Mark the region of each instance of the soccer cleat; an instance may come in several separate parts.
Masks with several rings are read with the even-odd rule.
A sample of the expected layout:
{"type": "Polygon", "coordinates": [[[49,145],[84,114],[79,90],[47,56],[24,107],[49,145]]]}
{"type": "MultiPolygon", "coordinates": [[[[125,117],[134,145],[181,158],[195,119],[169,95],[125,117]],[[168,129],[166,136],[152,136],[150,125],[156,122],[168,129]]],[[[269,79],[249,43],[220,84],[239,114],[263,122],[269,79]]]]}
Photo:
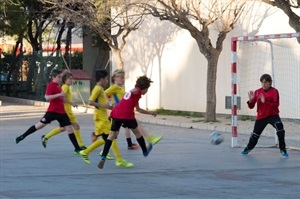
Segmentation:
{"type": "Polygon", "coordinates": [[[97,139],[97,137],[95,133],[96,132],[92,132],[91,136],[92,142],[95,142],[97,139]]]}
{"type": "Polygon", "coordinates": [[[101,159],[98,164],[98,168],[101,169],[103,168],[105,163],[106,157],[105,156],[101,156],[101,159]]]}
{"type": "Polygon", "coordinates": [[[77,150],[75,149],[73,153],[75,155],[80,155],[80,153],[81,149],[77,150]]]}
{"type": "Polygon", "coordinates": [[[158,143],[163,137],[164,136],[151,136],[148,141],[150,142],[154,145],[158,143]]]}
{"type": "Polygon", "coordinates": [[[145,152],[143,153],[144,157],[147,157],[152,149],[153,148],[153,144],[150,142],[148,145],[147,152],[145,152]]]}
{"type": "Polygon", "coordinates": [[[118,167],[129,168],[134,166],[134,164],[127,161],[123,159],[124,160],[118,161],[114,164],[118,167]]]}
{"type": "Polygon", "coordinates": [[[241,153],[241,155],[247,155],[251,150],[252,149],[248,149],[247,146],[241,153]]]}
{"type": "Polygon", "coordinates": [[[87,149],[87,147],[85,146],[81,146],[80,149],[83,150],[87,149]]]}
{"type": "Polygon", "coordinates": [[[42,144],[44,147],[45,148],[46,148],[48,140],[49,139],[45,138],[45,135],[42,135],[41,140],[42,140],[42,144]]]}
{"type": "Polygon", "coordinates": [[[286,151],[287,150],[280,150],[281,154],[283,158],[288,158],[289,155],[288,154],[286,151]]]}
{"type": "Polygon", "coordinates": [[[139,145],[137,144],[133,144],[130,146],[128,146],[128,150],[135,150],[139,148],[139,145]]]}
{"type": "Polygon", "coordinates": [[[15,143],[17,144],[24,139],[23,136],[19,136],[15,138],[15,143]]]}
{"type": "Polygon", "coordinates": [[[81,150],[79,153],[79,154],[82,158],[87,164],[91,164],[90,159],[89,161],[89,156],[83,151],[85,150],[81,150]]]}
{"type": "MultiPolygon", "coordinates": [[[[114,160],[114,157],[108,153],[106,157],[107,160],[114,160]]],[[[100,156],[102,156],[103,151],[100,151],[100,156]]]]}

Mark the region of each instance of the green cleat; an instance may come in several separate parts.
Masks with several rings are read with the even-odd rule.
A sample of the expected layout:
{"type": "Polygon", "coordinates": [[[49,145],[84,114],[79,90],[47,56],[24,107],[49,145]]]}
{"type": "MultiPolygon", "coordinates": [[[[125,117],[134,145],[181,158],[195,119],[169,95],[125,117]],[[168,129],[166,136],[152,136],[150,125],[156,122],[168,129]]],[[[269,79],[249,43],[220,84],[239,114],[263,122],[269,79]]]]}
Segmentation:
{"type": "Polygon", "coordinates": [[[44,147],[45,148],[46,148],[48,140],[45,136],[46,135],[42,135],[41,140],[42,140],[42,144],[44,147]]]}
{"type": "Polygon", "coordinates": [[[134,164],[127,161],[123,159],[122,161],[118,161],[114,164],[118,167],[129,168],[134,166],[134,164]]]}
{"type": "Polygon", "coordinates": [[[82,151],[79,152],[79,154],[82,158],[87,164],[91,164],[91,162],[90,162],[88,154],[85,153],[83,149],[82,151]]]}
{"type": "Polygon", "coordinates": [[[163,137],[164,136],[151,136],[148,141],[150,142],[154,145],[158,143],[163,137]]]}

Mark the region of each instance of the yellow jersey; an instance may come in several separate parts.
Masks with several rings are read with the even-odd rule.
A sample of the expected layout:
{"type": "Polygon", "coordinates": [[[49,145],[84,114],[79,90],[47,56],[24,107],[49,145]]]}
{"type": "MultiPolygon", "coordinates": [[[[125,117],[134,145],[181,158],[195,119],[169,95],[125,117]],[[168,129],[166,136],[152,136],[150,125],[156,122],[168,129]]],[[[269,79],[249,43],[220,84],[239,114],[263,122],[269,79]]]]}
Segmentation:
{"type": "MultiPolygon", "coordinates": [[[[66,95],[65,96],[67,100],[70,100],[68,101],[72,102],[72,95],[71,90],[69,86],[70,85],[64,84],[63,83],[62,88],[63,91],[66,95]]],[[[67,114],[72,113],[72,106],[70,104],[66,103],[64,103],[64,107],[67,114]]]]}
{"type": "MultiPolygon", "coordinates": [[[[93,101],[98,103],[101,104],[107,104],[107,98],[103,88],[101,86],[97,85],[93,88],[91,95],[89,99],[89,101],[93,101]]],[[[102,119],[106,119],[108,118],[108,114],[106,108],[100,107],[94,109],[94,120],[102,119]]]]}
{"type": "Polygon", "coordinates": [[[122,99],[125,94],[125,90],[124,87],[117,84],[114,84],[112,85],[108,88],[105,90],[105,94],[116,104],[118,104],[121,99],[122,99]]]}

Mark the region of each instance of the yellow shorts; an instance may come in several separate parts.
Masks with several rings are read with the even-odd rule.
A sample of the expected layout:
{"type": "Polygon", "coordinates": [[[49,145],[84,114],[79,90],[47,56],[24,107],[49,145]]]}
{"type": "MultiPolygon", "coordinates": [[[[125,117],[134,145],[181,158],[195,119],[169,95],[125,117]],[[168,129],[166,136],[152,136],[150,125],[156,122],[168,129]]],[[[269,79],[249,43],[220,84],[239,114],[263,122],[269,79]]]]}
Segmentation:
{"type": "Polygon", "coordinates": [[[73,113],[74,112],[67,112],[67,114],[70,120],[71,124],[78,123],[78,120],[77,119],[73,113]]]}
{"type": "Polygon", "coordinates": [[[110,132],[111,127],[111,123],[109,119],[108,118],[106,119],[100,119],[94,120],[95,130],[95,135],[100,135],[104,133],[105,134],[109,134],[110,132]]]}

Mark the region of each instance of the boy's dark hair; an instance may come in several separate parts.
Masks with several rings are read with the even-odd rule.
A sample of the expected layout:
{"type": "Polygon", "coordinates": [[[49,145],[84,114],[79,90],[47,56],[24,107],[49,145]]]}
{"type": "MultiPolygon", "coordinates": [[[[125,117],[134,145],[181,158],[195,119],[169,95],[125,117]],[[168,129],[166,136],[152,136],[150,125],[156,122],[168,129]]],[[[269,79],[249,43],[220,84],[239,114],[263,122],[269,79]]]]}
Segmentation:
{"type": "Polygon", "coordinates": [[[62,82],[65,83],[67,79],[73,76],[71,72],[67,71],[66,71],[64,72],[63,73],[62,78],[62,82]]]}
{"type": "Polygon", "coordinates": [[[108,72],[106,70],[102,69],[103,70],[97,70],[95,73],[95,78],[97,82],[101,79],[107,77],[108,76],[108,72]]]}
{"type": "Polygon", "coordinates": [[[151,79],[144,75],[145,76],[138,77],[137,82],[136,80],[136,84],[135,86],[141,89],[141,90],[149,88],[151,83],[153,83],[153,81],[151,79]]]}
{"type": "Polygon", "coordinates": [[[268,82],[272,83],[272,77],[268,74],[263,74],[260,78],[260,82],[262,82],[264,79],[267,83],[268,82]]]}
{"type": "Polygon", "coordinates": [[[53,78],[51,77],[55,77],[63,72],[62,71],[62,70],[57,69],[53,69],[50,73],[50,77],[53,78]]]}

